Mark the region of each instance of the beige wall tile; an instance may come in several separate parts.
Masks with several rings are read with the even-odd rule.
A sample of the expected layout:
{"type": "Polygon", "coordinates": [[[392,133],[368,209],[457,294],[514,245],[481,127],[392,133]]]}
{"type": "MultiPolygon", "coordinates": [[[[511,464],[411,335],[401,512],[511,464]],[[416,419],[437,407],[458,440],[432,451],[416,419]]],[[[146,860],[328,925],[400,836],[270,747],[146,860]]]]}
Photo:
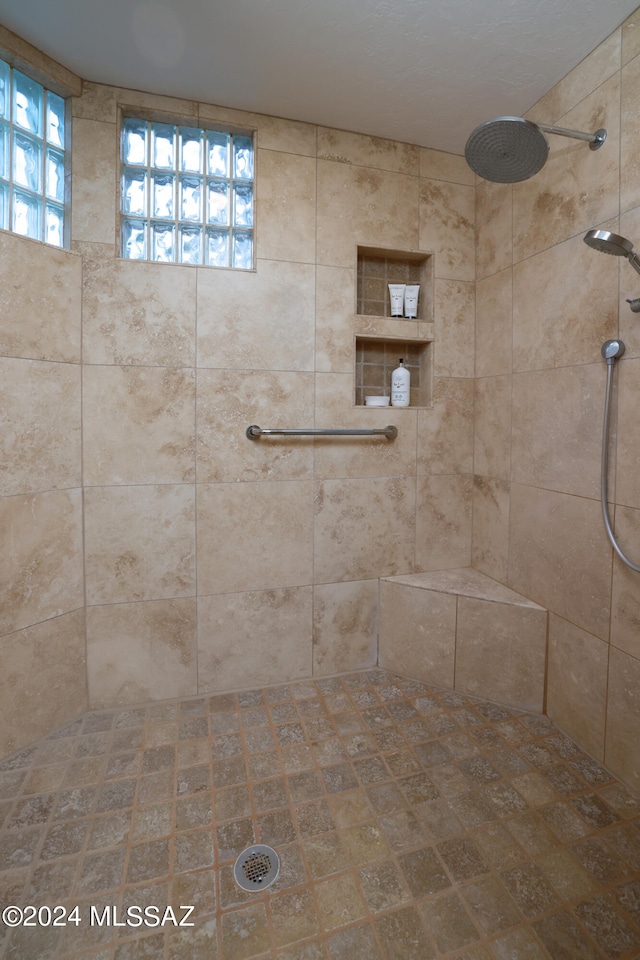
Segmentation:
{"type": "Polygon", "coordinates": [[[71,240],[70,250],[83,258],[82,268],[84,272],[86,266],[85,260],[114,259],[118,257],[119,253],[114,243],[96,243],[81,240],[77,241],[71,240]]]}
{"type": "Polygon", "coordinates": [[[118,179],[117,164],[117,143],[116,128],[113,123],[90,120],[77,117],[73,121],[73,164],[71,234],[73,240],[112,243],[116,242],[116,192],[118,179]]]}
{"type": "Polygon", "coordinates": [[[499,184],[481,180],[476,187],[476,245],[475,254],[477,279],[479,280],[509,268],[513,261],[513,228],[512,224],[513,204],[513,186],[508,184],[499,184]]]}
{"type": "MultiPolygon", "coordinates": [[[[581,242],[587,228],[611,229],[635,240],[640,234],[640,174],[634,150],[640,69],[633,14],[620,30],[615,31],[527,113],[531,119],[584,131],[606,126],[609,135],[601,150],[591,151],[583,143],[549,135],[550,160],[535,178],[514,186],[477,183],[477,322],[476,377],[510,374],[513,341],[513,418],[493,430],[505,452],[511,444],[511,489],[507,478],[475,477],[473,564],[554,611],[555,635],[549,678],[549,701],[559,720],[585,749],[602,755],[603,693],[607,683],[606,642],[611,618],[611,640],[628,653],[637,654],[637,607],[634,575],[613,559],[613,598],[611,594],[612,552],[604,533],[598,499],[601,424],[605,377],[599,351],[604,340],[620,335],[625,342],[627,372],[640,354],[640,331],[624,299],[638,296],[637,278],[619,259],[598,256],[581,242]],[[590,697],[594,698],[595,714],[589,717],[590,697]]],[[[639,503],[630,435],[622,443],[618,460],[612,443],[611,479],[617,473],[617,500],[630,506],[617,508],[616,525],[627,549],[640,538],[636,514],[639,503]]],[[[621,392],[613,423],[621,428],[635,406],[633,378],[617,367],[621,392]]],[[[501,408],[492,399],[483,414],[482,402],[476,402],[477,439],[487,414],[501,408]]],[[[474,470],[482,475],[490,467],[477,440],[474,470]]]]}
{"type": "Polygon", "coordinates": [[[353,343],[353,319],[356,307],[356,283],[355,270],[347,268],[318,266],[316,270],[316,284],[315,365],[316,371],[352,373],[354,364],[353,343]]]}
{"type": "Polygon", "coordinates": [[[512,373],[513,282],[512,269],[509,267],[479,281],[476,286],[476,377],[486,377],[512,373]]]}
{"type": "Polygon", "coordinates": [[[401,342],[406,342],[407,338],[413,339],[432,340],[434,335],[434,324],[430,321],[418,322],[410,319],[388,318],[379,317],[372,315],[361,314],[355,316],[353,325],[355,334],[359,336],[397,340],[401,342]]]}
{"type": "Polygon", "coordinates": [[[0,358],[0,379],[3,395],[3,428],[0,434],[0,496],[54,488],[79,486],[81,482],[81,437],[80,398],[81,373],[79,365],[38,361],[0,358]]]}
{"type": "Polygon", "coordinates": [[[259,260],[256,272],[237,272],[230,270],[198,269],[197,360],[199,366],[207,367],[245,369],[312,370],[314,361],[314,304],[315,270],[312,265],[259,260]]]}
{"type": "Polygon", "coordinates": [[[420,148],[420,177],[458,183],[474,186],[476,178],[463,156],[425,148],[420,148]]]}
{"type": "Polygon", "coordinates": [[[193,485],[167,485],[158,486],[86,487],[85,492],[85,533],[87,600],[89,604],[112,603],[190,596],[195,594],[195,491],[193,485]]]}
{"type": "Polygon", "coordinates": [[[378,169],[415,176],[419,176],[420,166],[420,148],[411,144],[319,126],[318,131],[317,147],[318,158],[366,167],[378,169]]]}
{"type": "MultiPolygon", "coordinates": [[[[636,56],[622,69],[621,104],[621,127],[620,160],[621,166],[620,203],[622,213],[640,204],[640,162],[634,132],[637,128],[639,108],[640,82],[640,57],[636,56]]],[[[640,23],[635,26],[640,34],[640,23]]]]}
{"type": "Polygon", "coordinates": [[[73,99],[72,104],[73,116],[90,120],[108,122],[116,124],[118,120],[118,107],[122,107],[128,116],[135,116],[136,108],[145,111],[157,111],[161,115],[171,115],[175,118],[184,118],[194,126],[198,113],[198,104],[193,101],[96,83],[84,80],[82,87],[82,95],[73,99]]]}
{"type": "Polygon", "coordinates": [[[90,708],[97,708],[194,695],[197,691],[196,640],[196,599],[168,599],[147,602],[114,604],[87,608],[87,666],[90,708]]]}
{"type": "Polygon", "coordinates": [[[263,149],[258,151],[256,189],[256,254],[260,259],[283,260],[311,263],[315,260],[316,190],[316,158],[296,156],[292,154],[263,149]]]}
{"type": "MultiPolygon", "coordinates": [[[[640,621],[640,575],[628,567],[614,554],[613,568],[610,642],[631,656],[640,659],[640,632],[638,628],[640,621]]],[[[640,511],[618,505],[609,511],[617,541],[624,554],[636,565],[640,565],[640,511]]]]}
{"type": "Polygon", "coordinates": [[[234,125],[256,130],[258,147],[311,157],[316,156],[316,126],[312,124],[238,110],[217,105],[199,103],[199,120],[205,127],[212,121],[227,125],[234,125]]]}
{"type": "Polygon", "coordinates": [[[312,587],[295,588],[201,597],[198,602],[198,680],[199,692],[223,691],[297,679],[310,676],[312,672],[312,587]]]}
{"type": "Polygon", "coordinates": [[[471,281],[475,280],[474,252],[475,248],[475,191],[473,187],[459,184],[449,184],[438,180],[420,179],[420,248],[435,253],[435,277],[471,281]]]}
{"type": "Polygon", "coordinates": [[[416,467],[416,426],[417,410],[394,408],[375,409],[354,405],[353,374],[318,373],[316,377],[315,417],[318,428],[381,429],[390,424],[398,426],[398,437],[392,441],[380,436],[374,437],[316,438],[314,446],[314,474],[317,479],[341,478],[414,476],[416,467]]]}
{"type": "Polygon", "coordinates": [[[3,231],[0,235],[0,259],[3,265],[3,279],[0,288],[0,311],[2,318],[0,329],[0,355],[44,360],[80,362],[82,259],[75,254],[3,231]]]}
{"type": "Polygon", "coordinates": [[[246,435],[247,427],[254,424],[266,428],[298,428],[313,427],[314,411],[314,377],[312,373],[298,373],[259,371],[229,371],[200,369],[197,376],[197,474],[199,482],[250,480],[286,480],[311,478],[313,474],[313,440],[309,438],[270,437],[251,442],[246,435]],[[233,377],[233,389],[228,388],[233,377]]]}
{"type": "Polygon", "coordinates": [[[624,22],[621,27],[621,58],[623,66],[640,53],[640,10],[636,9],[624,22]]]}
{"type": "Polygon", "coordinates": [[[613,773],[628,783],[637,793],[640,789],[640,661],[613,647],[610,652],[609,684],[608,689],[606,738],[604,762],[613,773]]]}
{"type": "Polygon", "coordinates": [[[470,563],[471,547],[472,481],[471,476],[444,476],[418,477],[417,488],[416,540],[416,569],[422,571],[443,569],[466,566],[470,563]]]}
{"type": "MultiPolygon", "coordinates": [[[[620,68],[621,42],[621,30],[617,29],[590,53],[540,100],[525,116],[535,121],[568,126],[564,123],[560,124],[560,119],[577,104],[581,102],[609,78],[613,77],[620,68]]],[[[597,127],[590,128],[572,127],[589,132],[594,132],[597,127]]]]}
{"type": "Polygon", "coordinates": [[[473,469],[473,452],[474,380],[457,378],[434,378],[433,408],[429,410],[418,410],[417,475],[471,473],[473,469]]]}
{"type": "Polygon", "coordinates": [[[73,98],[71,102],[72,116],[90,120],[117,123],[117,99],[118,89],[115,87],[83,80],[81,95],[73,98]]]}
{"type": "Polygon", "coordinates": [[[435,281],[435,311],[434,376],[439,377],[474,377],[475,326],[475,289],[472,283],[460,281],[439,279],[435,281]]]}
{"type": "Polygon", "coordinates": [[[86,363],[144,364],[166,366],[191,366],[195,359],[196,268],[185,266],[101,259],[84,262],[83,317],[83,359],[86,363]]]}
{"type": "Polygon", "coordinates": [[[469,695],[483,697],[521,709],[543,712],[547,634],[547,611],[541,608],[485,601],[460,596],[458,600],[456,641],[455,688],[469,695]]]}
{"type": "Polygon", "coordinates": [[[313,675],[326,675],[362,669],[374,665],[377,661],[378,603],[379,580],[372,580],[316,585],[313,592],[313,675]]]}
{"type": "Polygon", "coordinates": [[[340,581],[368,579],[411,571],[413,565],[415,518],[415,484],[411,478],[398,477],[394,479],[358,479],[326,480],[317,485],[315,494],[314,557],[315,583],[334,583],[340,581]]]}
{"type": "Polygon", "coordinates": [[[582,235],[578,235],[514,266],[513,275],[513,371],[531,370],[566,365],[569,358],[572,364],[596,362],[599,357],[602,341],[616,335],[618,310],[617,293],[618,265],[615,258],[599,254],[584,245],[582,235]]]}
{"type": "MultiPolygon", "coordinates": [[[[617,421],[616,470],[615,498],[617,502],[636,508],[640,508],[640,472],[638,468],[638,443],[640,439],[640,428],[637,422],[638,401],[640,403],[640,384],[636,381],[640,375],[640,359],[625,359],[616,367],[617,377],[618,417],[617,421]]],[[[603,399],[605,386],[605,373],[600,369],[600,390],[603,399]]]]}
{"type": "Polygon", "coordinates": [[[477,474],[505,480],[510,479],[511,459],[512,377],[508,375],[475,379],[475,424],[474,447],[474,469],[477,474]]]}
{"type": "Polygon", "coordinates": [[[474,567],[499,581],[506,583],[508,575],[510,485],[509,481],[478,476],[474,476],[472,563],[474,567]]]}
{"type": "Polygon", "coordinates": [[[381,666],[401,675],[452,688],[454,681],[456,612],[456,596],[380,580],[380,617],[379,662],[381,666]]]}
{"type": "Polygon", "coordinates": [[[195,477],[195,374],[193,370],[130,366],[87,366],[83,377],[84,480],[87,485],[142,483],[177,483],[193,481],[195,477]]]}
{"type": "Polygon", "coordinates": [[[512,477],[514,481],[548,488],[587,497],[598,498],[600,489],[601,423],[604,400],[605,372],[603,363],[598,363],[513,375],[512,440],[511,451],[512,477]]]}
{"type": "Polygon", "coordinates": [[[511,491],[509,586],[567,620],[603,639],[607,639],[610,600],[611,554],[603,527],[599,501],[573,496],[513,483],[511,491]]]}
{"type": "Polygon", "coordinates": [[[198,490],[198,594],[204,595],[304,585],[312,583],[313,486],[311,481],[272,481],[266,482],[200,484],[198,490]]]}
{"type": "Polygon", "coordinates": [[[418,177],[326,160],[317,160],[317,247],[316,260],[320,264],[348,267],[355,267],[357,244],[383,246],[391,249],[412,250],[419,248],[418,211],[418,177]]]}
{"type": "Polygon", "coordinates": [[[115,87],[115,91],[118,105],[128,108],[142,108],[148,111],[157,111],[161,113],[173,115],[195,121],[198,115],[199,106],[197,102],[180,98],[131,89],[124,87],[115,87]]]}
{"type": "Polygon", "coordinates": [[[609,652],[607,643],[550,613],[549,622],[549,656],[547,690],[547,712],[556,724],[594,757],[600,760],[604,759],[604,741],[607,673],[609,652]]]}
{"type": "Polygon", "coordinates": [[[0,635],[76,610],[84,605],[84,591],[82,553],[82,498],[80,490],[61,490],[30,495],[0,498],[0,635]]]}
{"type": "MultiPolygon", "coordinates": [[[[619,323],[618,334],[625,344],[625,360],[640,356],[640,325],[638,321],[638,314],[632,312],[626,300],[637,298],[640,294],[640,277],[623,259],[619,257],[619,323]]],[[[620,216],[620,225],[618,229],[613,226],[608,228],[629,238],[636,247],[636,253],[640,242],[640,205],[620,216]]]]}
{"type": "Polygon", "coordinates": [[[87,707],[84,611],[78,610],[32,626],[3,638],[0,642],[0,650],[3,666],[0,684],[0,756],[13,753],[79,716],[87,707]]]}
{"type": "Polygon", "coordinates": [[[544,168],[534,177],[513,186],[514,261],[529,257],[577,234],[582,234],[591,227],[618,214],[619,155],[620,143],[620,76],[616,74],[575,107],[560,118],[564,127],[592,132],[600,128],[607,128],[607,140],[600,150],[592,151],[584,141],[549,135],[550,147],[549,158],[544,168]]]}

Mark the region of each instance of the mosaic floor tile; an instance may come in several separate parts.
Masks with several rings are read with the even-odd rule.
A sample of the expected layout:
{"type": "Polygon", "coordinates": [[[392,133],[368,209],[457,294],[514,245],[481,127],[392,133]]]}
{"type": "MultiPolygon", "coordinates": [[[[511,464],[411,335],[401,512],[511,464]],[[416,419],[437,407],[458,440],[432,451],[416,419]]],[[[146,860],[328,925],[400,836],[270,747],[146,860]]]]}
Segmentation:
{"type": "Polygon", "coordinates": [[[0,898],[3,906],[36,907],[78,909],[79,924],[6,927],[0,924],[0,960],[451,960],[631,960],[640,957],[640,800],[545,718],[375,670],[213,696],[90,712],[0,764],[0,898]],[[270,887],[244,892],[232,872],[238,853],[258,841],[274,846],[280,858],[280,875],[270,887]],[[192,928],[158,921],[166,911],[178,917],[183,906],[192,906],[192,928]]]}

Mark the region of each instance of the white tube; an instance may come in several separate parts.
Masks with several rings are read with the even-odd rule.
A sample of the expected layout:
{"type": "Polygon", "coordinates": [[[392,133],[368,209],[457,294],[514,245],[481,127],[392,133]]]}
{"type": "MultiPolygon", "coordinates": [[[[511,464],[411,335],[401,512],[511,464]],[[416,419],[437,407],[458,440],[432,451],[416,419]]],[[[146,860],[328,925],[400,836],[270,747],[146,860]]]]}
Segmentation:
{"type": "Polygon", "coordinates": [[[405,284],[388,284],[391,304],[391,317],[403,317],[404,303],[405,284]]]}
{"type": "Polygon", "coordinates": [[[406,285],[404,295],[404,316],[407,318],[417,318],[417,305],[420,286],[418,285],[406,285]]]}

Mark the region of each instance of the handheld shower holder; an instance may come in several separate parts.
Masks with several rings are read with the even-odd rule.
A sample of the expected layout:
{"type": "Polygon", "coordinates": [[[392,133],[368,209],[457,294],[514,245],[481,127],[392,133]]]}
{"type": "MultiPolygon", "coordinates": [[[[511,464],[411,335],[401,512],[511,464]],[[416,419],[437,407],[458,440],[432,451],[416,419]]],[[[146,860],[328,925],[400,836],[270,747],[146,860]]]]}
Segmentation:
{"type": "Polygon", "coordinates": [[[623,341],[616,339],[612,339],[604,342],[601,348],[601,355],[608,365],[612,364],[624,354],[625,350],[625,345],[623,341]]]}

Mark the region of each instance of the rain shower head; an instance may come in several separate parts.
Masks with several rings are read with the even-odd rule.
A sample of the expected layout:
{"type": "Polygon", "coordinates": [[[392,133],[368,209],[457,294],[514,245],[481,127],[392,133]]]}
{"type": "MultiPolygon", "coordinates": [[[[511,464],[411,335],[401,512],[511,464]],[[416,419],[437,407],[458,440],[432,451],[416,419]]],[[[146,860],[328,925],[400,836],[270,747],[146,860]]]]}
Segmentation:
{"type": "Polygon", "coordinates": [[[500,183],[514,183],[528,179],[536,174],[545,164],[549,151],[549,145],[543,131],[573,138],[589,141],[591,150],[599,149],[606,137],[606,130],[601,129],[591,134],[535,123],[520,117],[504,116],[482,123],[471,132],[465,147],[465,156],[468,164],[473,171],[484,179],[500,183]]]}
{"type": "Polygon", "coordinates": [[[635,254],[633,244],[627,239],[614,233],[604,230],[593,229],[587,232],[584,238],[584,242],[593,249],[611,255],[625,257],[639,274],[640,272],[640,258],[635,254]]]}
{"type": "Polygon", "coordinates": [[[518,117],[501,117],[481,124],[473,130],[466,144],[465,155],[468,164],[475,173],[487,180],[503,183],[511,183],[525,180],[536,174],[545,164],[549,150],[549,145],[543,133],[534,123],[518,117]]]}

